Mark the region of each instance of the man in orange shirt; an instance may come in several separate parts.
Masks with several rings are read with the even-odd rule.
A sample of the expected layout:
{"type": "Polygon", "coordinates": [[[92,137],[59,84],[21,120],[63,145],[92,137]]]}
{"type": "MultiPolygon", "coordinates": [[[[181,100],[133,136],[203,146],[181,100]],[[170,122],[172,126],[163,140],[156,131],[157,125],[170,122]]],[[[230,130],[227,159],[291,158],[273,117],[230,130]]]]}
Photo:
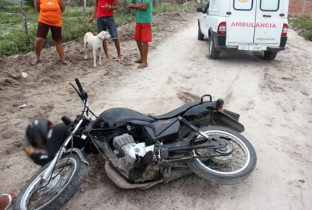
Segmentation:
{"type": "Polygon", "coordinates": [[[56,49],[60,57],[62,64],[67,65],[71,63],[69,61],[65,60],[65,56],[64,51],[61,40],[62,38],[62,13],[65,9],[65,5],[64,0],[34,0],[34,5],[37,12],[39,12],[39,18],[38,22],[36,38],[35,43],[35,48],[36,58],[30,64],[35,65],[40,62],[40,57],[42,49],[43,42],[47,37],[48,32],[50,28],[52,34],[52,38],[55,43],[56,49]]]}
{"type": "MultiPolygon", "coordinates": [[[[89,20],[90,23],[92,23],[96,15],[97,21],[97,30],[99,34],[101,31],[105,31],[108,29],[112,39],[114,41],[117,52],[117,59],[119,63],[122,63],[122,59],[121,55],[120,44],[118,37],[117,28],[114,18],[114,14],[113,10],[117,10],[118,8],[118,0],[95,0],[95,4],[93,13],[89,20]]],[[[109,58],[107,44],[107,40],[104,40],[103,43],[104,52],[107,60],[109,58]]]]}

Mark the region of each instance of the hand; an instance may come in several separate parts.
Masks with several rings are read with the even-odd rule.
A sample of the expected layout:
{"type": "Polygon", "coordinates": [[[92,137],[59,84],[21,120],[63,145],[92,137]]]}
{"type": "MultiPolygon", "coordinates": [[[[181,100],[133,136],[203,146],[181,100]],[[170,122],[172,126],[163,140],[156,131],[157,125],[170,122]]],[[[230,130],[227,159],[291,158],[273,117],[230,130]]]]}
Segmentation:
{"type": "Polygon", "coordinates": [[[95,16],[93,16],[89,18],[89,23],[93,23],[94,17],[95,16]]]}
{"type": "Polygon", "coordinates": [[[130,3],[129,2],[128,6],[131,10],[132,9],[134,4],[130,3]]]}
{"type": "Polygon", "coordinates": [[[111,5],[106,4],[105,6],[101,6],[106,9],[111,10],[112,6],[111,8],[111,5]]]}
{"type": "Polygon", "coordinates": [[[25,147],[25,151],[28,156],[31,156],[34,152],[34,148],[30,146],[26,146],[28,147],[25,147]]]}

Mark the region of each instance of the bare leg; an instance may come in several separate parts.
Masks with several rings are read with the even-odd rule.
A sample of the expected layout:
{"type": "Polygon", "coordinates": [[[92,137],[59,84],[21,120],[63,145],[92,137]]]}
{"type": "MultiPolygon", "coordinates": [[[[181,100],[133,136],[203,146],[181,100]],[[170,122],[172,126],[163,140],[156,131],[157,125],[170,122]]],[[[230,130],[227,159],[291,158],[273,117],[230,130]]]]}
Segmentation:
{"type": "Polygon", "coordinates": [[[61,41],[55,41],[55,43],[56,49],[60,57],[62,63],[64,64],[66,63],[65,58],[65,56],[63,46],[61,41]]]}
{"type": "Polygon", "coordinates": [[[120,61],[122,57],[121,56],[120,42],[119,39],[115,39],[114,42],[115,42],[115,46],[117,51],[117,55],[119,60],[120,61]]]}
{"type": "Polygon", "coordinates": [[[138,63],[142,63],[143,61],[143,45],[141,41],[137,41],[136,40],[137,44],[140,54],[140,60],[139,58],[138,63]]]}
{"type": "Polygon", "coordinates": [[[148,67],[147,59],[148,53],[148,42],[143,42],[142,45],[142,54],[141,59],[142,57],[142,62],[139,66],[138,68],[140,68],[140,69],[148,67]]]}
{"type": "Polygon", "coordinates": [[[34,45],[36,57],[34,61],[33,62],[34,65],[37,64],[37,63],[40,59],[40,57],[42,49],[44,38],[38,37],[36,37],[35,42],[35,47],[34,45]]]}
{"type": "Polygon", "coordinates": [[[104,52],[107,60],[108,59],[109,59],[108,51],[107,42],[106,40],[103,40],[103,44],[104,52]]]}

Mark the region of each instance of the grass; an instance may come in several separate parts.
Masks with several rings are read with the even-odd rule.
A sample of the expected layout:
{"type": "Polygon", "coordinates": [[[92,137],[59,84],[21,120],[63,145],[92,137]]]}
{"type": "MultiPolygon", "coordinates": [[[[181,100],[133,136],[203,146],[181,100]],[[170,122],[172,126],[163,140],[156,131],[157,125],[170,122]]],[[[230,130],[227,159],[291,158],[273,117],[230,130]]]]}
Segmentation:
{"type": "MultiPolygon", "coordinates": [[[[23,19],[18,5],[7,4],[3,7],[0,7],[0,58],[11,55],[21,53],[26,53],[33,50],[34,41],[36,33],[36,29],[38,18],[38,14],[32,7],[25,7],[28,24],[28,28],[30,37],[30,44],[26,45],[26,36],[23,23],[23,19]]],[[[75,7],[67,6],[66,10],[63,14],[62,41],[65,42],[81,38],[82,35],[88,31],[96,31],[96,20],[93,25],[87,24],[83,24],[83,11],[82,7],[75,7]]],[[[125,3],[121,3],[119,6],[119,10],[115,12],[115,22],[120,26],[135,21],[134,13],[130,11],[125,3]]],[[[154,6],[154,14],[167,12],[187,10],[195,11],[196,4],[190,4],[186,6],[174,4],[165,4],[158,6],[154,6]]],[[[54,45],[50,32],[47,39],[44,43],[44,47],[54,45]]],[[[87,21],[91,15],[93,10],[93,6],[87,7],[86,13],[87,13],[86,17],[87,21]]]]}
{"type": "Polygon", "coordinates": [[[292,25],[295,29],[300,29],[302,31],[301,34],[307,40],[308,40],[312,41],[312,15],[307,15],[303,16],[298,16],[292,17],[291,16],[290,21],[292,25]]]}

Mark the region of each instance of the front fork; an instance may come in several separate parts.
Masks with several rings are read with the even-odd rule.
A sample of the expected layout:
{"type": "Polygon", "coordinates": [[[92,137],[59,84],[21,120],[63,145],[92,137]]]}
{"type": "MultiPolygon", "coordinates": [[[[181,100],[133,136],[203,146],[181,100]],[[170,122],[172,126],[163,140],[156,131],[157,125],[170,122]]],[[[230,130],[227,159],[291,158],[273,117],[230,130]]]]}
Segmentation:
{"type": "Polygon", "coordinates": [[[57,163],[65,152],[67,146],[80,127],[84,120],[82,119],[80,119],[80,120],[73,131],[67,138],[63,144],[60,149],[56,154],[52,161],[51,161],[49,165],[46,169],[41,175],[42,185],[47,185],[50,180],[50,176],[51,177],[57,163]]]}

